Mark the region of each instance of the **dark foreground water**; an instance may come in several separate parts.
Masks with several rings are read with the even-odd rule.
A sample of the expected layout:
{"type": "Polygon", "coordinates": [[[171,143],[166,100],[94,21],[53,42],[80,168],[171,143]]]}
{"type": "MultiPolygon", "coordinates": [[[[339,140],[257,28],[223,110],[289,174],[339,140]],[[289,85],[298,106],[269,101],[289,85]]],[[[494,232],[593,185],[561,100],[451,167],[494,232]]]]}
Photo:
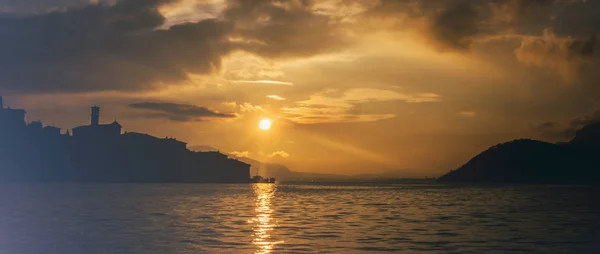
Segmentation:
{"type": "Polygon", "coordinates": [[[438,185],[389,185],[367,186],[303,185],[278,185],[258,184],[254,185],[152,184],[0,184],[0,253],[283,253],[312,253],[316,252],[355,253],[387,252],[484,253],[532,252],[543,253],[600,253],[600,201],[598,189],[589,187],[522,186],[518,187],[462,187],[438,185]]]}

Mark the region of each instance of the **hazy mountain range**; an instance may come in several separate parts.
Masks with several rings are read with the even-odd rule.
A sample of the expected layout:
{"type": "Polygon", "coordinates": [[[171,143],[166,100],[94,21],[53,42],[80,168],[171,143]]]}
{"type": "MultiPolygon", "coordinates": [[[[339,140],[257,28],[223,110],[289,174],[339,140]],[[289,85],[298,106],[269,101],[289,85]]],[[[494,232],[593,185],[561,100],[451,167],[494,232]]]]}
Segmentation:
{"type": "MultiPolygon", "coordinates": [[[[264,177],[273,177],[280,181],[305,181],[330,182],[334,181],[339,182],[359,182],[363,181],[367,182],[380,181],[391,181],[403,179],[406,181],[413,178],[413,176],[408,174],[409,170],[388,171],[381,173],[350,175],[329,174],[306,172],[300,172],[291,170],[284,165],[276,163],[268,163],[245,157],[239,157],[229,154],[230,157],[235,158],[251,165],[251,175],[255,175],[258,174],[264,177]]],[[[208,145],[197,145],[195,146],[190,146],[189,149],[195,151],[219,151],[219,149],[208,145]]]]}

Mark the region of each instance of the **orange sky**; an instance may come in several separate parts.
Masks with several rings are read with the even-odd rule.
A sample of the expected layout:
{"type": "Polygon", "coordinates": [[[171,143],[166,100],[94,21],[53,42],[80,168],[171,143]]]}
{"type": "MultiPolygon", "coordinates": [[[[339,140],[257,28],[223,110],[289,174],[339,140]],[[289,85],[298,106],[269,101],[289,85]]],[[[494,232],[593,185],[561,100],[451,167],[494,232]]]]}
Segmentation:
{"type": "MultiPolygon", "coordinates": [[[[318,1],[283,0],[277,1],[256,0],[100,1],[57,0],[28,5],[9,4],[0,14],[10,17],[3,27],[12,27],[33,38],[49,36],[46,44],[31,50],[20,43],[9,57],[18,65],[5,59],[0,65],[8,66],[0,85],[6,104],[28,109],[28,120],[38,120],[67,129],[89,122],[88,106],[95,104],[102,106],[101,121],[119,120],[126,130],[173,137],[187,141],[189,146],[208,145],[225,152],[286,165],[296,171],[347,174],[400,170],[411,176],[435,176],[457,167],[479,152],[497,143],[523,137],[555,141],[567,139],[565,133],[574,119],[591,115],[597,109],[598,59],[595,36],[600,32],[597,15],[587,10],[599,7],[599,1],[527,1],[523,0],[485,1],[338,0],[318,1]],[[44,35],[30,27],[51,12],[66,17],[47,26],[60,32],[44,35]],[[259,120],[269,118],[274,124],[268,132],[258,128],[259,120]],[[88,13],[87,24],[78,25],[79,13],[88,13]],[[29,17],[31,25],[23,25],[29,17]]],[[[12,41],[0,45],[10,49],[12,41]]]]}

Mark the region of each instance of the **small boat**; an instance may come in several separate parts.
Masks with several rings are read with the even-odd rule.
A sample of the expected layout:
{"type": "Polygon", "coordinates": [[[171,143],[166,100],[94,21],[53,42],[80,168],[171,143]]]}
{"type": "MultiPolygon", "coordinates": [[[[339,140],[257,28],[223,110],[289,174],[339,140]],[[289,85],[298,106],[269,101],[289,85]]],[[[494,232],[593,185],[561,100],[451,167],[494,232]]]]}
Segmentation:
{"type": "Polygon", "coordinates": [[[275,183],[276,179],[274,178],[263,177],[258,175],[256,175],[250,179],[250,183],[275,183]]]}

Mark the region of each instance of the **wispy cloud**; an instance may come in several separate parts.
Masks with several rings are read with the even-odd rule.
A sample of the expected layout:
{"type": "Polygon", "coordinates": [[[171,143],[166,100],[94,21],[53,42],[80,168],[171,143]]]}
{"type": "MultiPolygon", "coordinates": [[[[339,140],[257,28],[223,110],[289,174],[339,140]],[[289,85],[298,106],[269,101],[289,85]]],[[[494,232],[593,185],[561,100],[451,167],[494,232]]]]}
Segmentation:
{"type": "Polygon", "coordinates": [[[234,101],[230,102],[222,102],[221,104],[227,107],[235,108],[237,107],[237,103],[234,101]]]}
{"type": "Polygon", "coordinates": [[[280,96],[276,95],[267,95],[266,97],[270,99],[277,100],[281,101],[286,100],[286,99],[280,96]]]}
{"type": "Polygon", "coordinates": [[[460,116],[467,117],[474,117],[476,116],[476,112],[474,111],[462,111],[458,113],[460,116]]]}
{"type": "Polygon", "coordinates": [[[290,156],[289,153],[288,153],[284,151],[275,151],[277,152],[273,152],[273,153],[267,156],[270,158],[279,157],[284,158],[288,158],[290,156]]]}
{"type": "Polygon", "coordinates": [[[437,94],[433,93],[417,93],[413,94],[409,93],[401,93],[396,91],[390,90],[386,90],[367,88],[360,88],[356,89],[352,89],[345,92],[344,95],[343,100],[349,102],[356,102],[358,103],[374,101],[402,101],[408,103],[417,103],[432,102],[436,102],[441,100],[441,96],[437,94]]]}
{"type": "Polygon", "coordinates": [[[530,129],[537,133],[543,137],[555,141],[563,141],[575,137],[577,131],[581,129],[585,126],[589,124],[596,123],[600,122],[600,110],[596,110],[588,114],[577,117],[573,119],[568,123],[560,123],[552,121],[539,124],[535,125],[530,125],[530,129]]]}
{"type": "Polygon", "coordinates": [[[245,158],[249,158],[251,156],[251,152],[247,151],[232,151],[234,152],[230,152],[230,154],[236,157],[245,158]]]}
{"type": "Polygon", "coordinates": [[[191,105],[166,102],[143,102],[131,104],[128,107],[148,111],[142,115],[149,118],[166,118],[175,121],[192,121],[207,117],[216,118],[231,118],[237,116],[233,113],[223,113],[200,106],[191,105]]]}
{"type": "Polygon", "coordinates": [[[261,106],[257,105],[253,105],[249,103],[246,102],[246,103],[239,104],[240,110],[243,112],[264,112],[264,110],[261,106]]]}
{"type": "Polygon", "coordinates": [[[279,85],[291,86],[294,84],[290,82],[279,81],[273,80],[229,80],[230,82],[235,83],[243,83],[260,84],[279,85]]]}
{"type": "Polygon", "coordinates": [[[419,93],[413,94],[401,93],[396,91],[364,88],[352,89],[344,92],[339,96],[332,96],[330,91],[321,92],[311,96],[308,100],[296,102],[297,106],[293,107],[281,108],[285,118],[294,122],[304,124],[327,123],[352,122],[370,122],[394,118],[396,114],[386,113],[375,114],[359,113],[353,113],[352,111],[357,104],[373,102],[396,101],[401,101],[407,103],[417,103],[436,102],[442,99],[440,95],[432,93],[419,93]]]}

